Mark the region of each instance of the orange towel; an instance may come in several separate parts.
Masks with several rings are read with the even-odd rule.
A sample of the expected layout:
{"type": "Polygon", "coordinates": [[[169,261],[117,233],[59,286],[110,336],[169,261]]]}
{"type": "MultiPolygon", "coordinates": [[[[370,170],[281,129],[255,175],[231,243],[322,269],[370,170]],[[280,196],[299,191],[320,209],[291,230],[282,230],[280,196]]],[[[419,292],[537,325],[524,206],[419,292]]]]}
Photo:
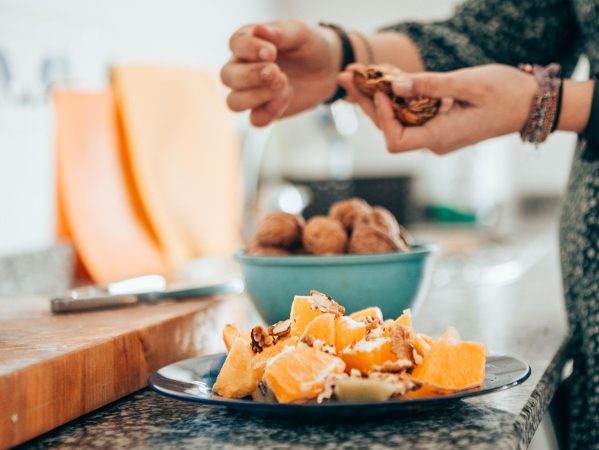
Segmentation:
{"type": "Polygon", "coordinates": [[[71,237],[85,267],[95,281],[101,283],[146,273],[167,273],[167,268],[156,238],[151,231],[150,223],[145,215],[132,182],[131,173],[125,157],[118,125],[114,98],[110,91],[95,93],[85,93],[73,91],[58,91],[54,94],[56,129],[57,183],[59,234],[71,237]]]}
{"type": "Polygon", "coordinates": [[[227,254],[235,250],[241,242],[241,198],[239,156],[239,146],[223,98],[219,93],[211,76],[202,72],[168,67],[118,67],[113,70],[113,82],[135,183],[159,243],[170,266],[177,267],[193,257],[203,255],[227,254]]]}

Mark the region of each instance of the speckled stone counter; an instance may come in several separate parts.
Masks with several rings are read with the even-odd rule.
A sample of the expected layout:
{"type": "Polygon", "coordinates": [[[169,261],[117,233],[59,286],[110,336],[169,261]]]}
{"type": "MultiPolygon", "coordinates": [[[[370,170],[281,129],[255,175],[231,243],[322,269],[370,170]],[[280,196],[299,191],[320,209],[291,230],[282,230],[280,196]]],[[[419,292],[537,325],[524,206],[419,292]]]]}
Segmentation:
{"type": "Polygon", "coordinates": [[[437,411],[410,417],[405,416],[326,423],[280,421],[273,418],[259,417],[170,399],[148,390],[144,390],[66,425],[27,444],[25,448],[97,448],[258,449],[317,448],[321,450],[335,448],[414,449],[522,449],[527,447],[556,389],[566,357],[567,327],[564,313],[557,255],[555,251],[547,250],[547,254],[516,282],[508,285],[461,289],[433,289],[414,316],[417,330],[437,335],[449,324],[456,325],[464,338],[485,342],[491,351],[513,355],[526,361],[532,366],[532,375],[523,385],[492,395],[460,401],[437,411]]]}

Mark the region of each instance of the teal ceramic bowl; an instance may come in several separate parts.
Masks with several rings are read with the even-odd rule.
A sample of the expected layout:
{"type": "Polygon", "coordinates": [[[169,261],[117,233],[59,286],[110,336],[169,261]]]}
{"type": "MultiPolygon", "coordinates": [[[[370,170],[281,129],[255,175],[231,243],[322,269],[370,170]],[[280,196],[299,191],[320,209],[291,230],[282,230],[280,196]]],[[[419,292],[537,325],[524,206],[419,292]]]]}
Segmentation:
{"type": "Polygon", "coordinates": [[[295,295],[306,295],[312,290],[317,290],[331,296],[345,307],[348,313],[370,306],[379,306],[385,317],[397,317],[405,308],[414,308],[428,283],[431,256],[436,248],[428,245],[416,245],[410,252],[358,255],[316,256],[311,255],[291,256],[263,256],[251,255],[241,251],[236,254],[236,259],[240,262],[245,281],[246,289],[259,312],[267,323],[273,323],[288,318],[292,301],[295,295]]]}

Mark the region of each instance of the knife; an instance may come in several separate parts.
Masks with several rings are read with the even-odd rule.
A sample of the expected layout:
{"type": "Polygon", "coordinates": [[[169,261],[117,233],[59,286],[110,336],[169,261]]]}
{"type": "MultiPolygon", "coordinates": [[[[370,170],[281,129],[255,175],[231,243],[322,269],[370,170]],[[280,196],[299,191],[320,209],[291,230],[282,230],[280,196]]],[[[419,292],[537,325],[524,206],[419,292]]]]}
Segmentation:
{"type": "Polygon", "coordinates": [[[195,284],[191,282],[182,282],[169,284],[162,275],[145,275],[110,283],[105,286],[92,285],[70,290],[63,296],[50,299],[51,311],[56,314],[61,313],[87,311],[125,306],[143,303],[156,303],[165,299],[182,299],[196,297],[203,297],[222,294],[237,294],[243,292],[244,284],[241,279],[236,278],[213,284],[195,284]]]}

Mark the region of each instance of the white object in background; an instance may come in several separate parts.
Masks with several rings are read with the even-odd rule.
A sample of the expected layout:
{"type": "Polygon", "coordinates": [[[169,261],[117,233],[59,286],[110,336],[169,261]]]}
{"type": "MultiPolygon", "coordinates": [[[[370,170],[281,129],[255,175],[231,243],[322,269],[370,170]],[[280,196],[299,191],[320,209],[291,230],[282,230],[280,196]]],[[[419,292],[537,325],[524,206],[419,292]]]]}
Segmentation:
{"type": "Polygon", "coordinates": [[[30,105],[3,103],[0,107],[0,255],[7,255],[46,248],[54,243],[55,227],[54,207],[55,203],[53,146],[49,137],[50,124],[46,105],[40,104],[30,105]]]}

